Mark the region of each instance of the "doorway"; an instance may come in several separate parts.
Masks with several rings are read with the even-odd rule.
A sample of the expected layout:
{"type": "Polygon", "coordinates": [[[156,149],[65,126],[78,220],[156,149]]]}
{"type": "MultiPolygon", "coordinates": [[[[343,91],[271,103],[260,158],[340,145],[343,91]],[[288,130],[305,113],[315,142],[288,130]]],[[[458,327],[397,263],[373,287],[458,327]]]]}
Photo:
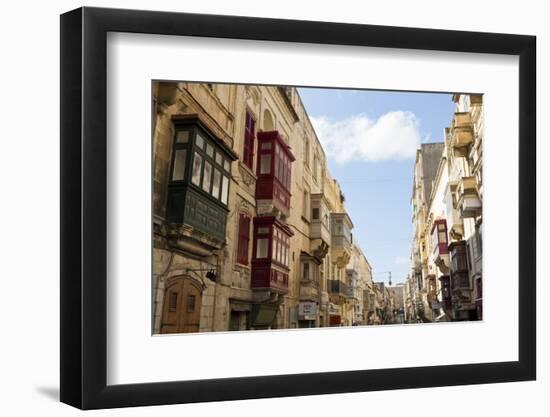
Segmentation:
{"type": "Polygon", "coordinates": [[[179,277],[170,282],[165,291],[161,329],[161,333],[193,333],[199,331],[201,303],[202,287],[189,277],[179,277]]]}

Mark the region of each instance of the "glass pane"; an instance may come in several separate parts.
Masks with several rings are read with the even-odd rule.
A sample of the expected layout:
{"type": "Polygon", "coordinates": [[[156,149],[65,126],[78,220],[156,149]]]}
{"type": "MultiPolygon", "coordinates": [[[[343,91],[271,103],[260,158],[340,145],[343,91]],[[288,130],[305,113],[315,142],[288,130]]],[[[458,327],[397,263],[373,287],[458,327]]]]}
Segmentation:
{"type": "Polygon", "coordinates": [[[196,138],[196,146],[202,149],[204,149],[204,144],[205,142],[203,137],[197,131],[196,138]]]}
{"type": "Polygon", "coordinates": [[[224,169],[229,172],[230,172],[230,161],[226,159],[225,161],[224,159],[224,169]]]}
{"type": "Polygon", "coordinates": [[[221,167],[223,163],[223,160],[222,155],[218,152],[216,152],[216,155],[215,159],[216,163],[220,165],[221,167]]]}
{"type": "Polygon", "coordinates": [[[222,184],[222,190],[221,199],[222,203],[227,204],[228,200],[229,182],[229,181],[228,177],[224,176],[223,175],[222,184]]]}
{"type": "Polygon", "coordinates": [[[269,234],[269,228],[267,227],[261,227],[257,229],[257,234],[269,234]]]}
{"type": "Polygon", "coordinates": [[[187,143],[189,139],[189,134],[190,132],[186,130],[180,130],[182,131],[178,131],[176,137],[176,143],[187,143]]]}
{"type": "Polygon", "coordinates": [[[172,176],[172,181],[177,181],[184,180],[185,167],[186,151],[185,149],[177,149],[175,153],[174,160],[174,164],[172,176]]]}
{"type": "Polygon", "coordinates": [[[205,161],[205,165],[203,179],[202,187],[204,191],[209,192],[210,192],[210,189],[212,177],[212,165],[207,161],[205,161]]]}
{"type": "Polygon", "coordinates": [[[209,144],[207,142],[206,147],[206,154],[211,157],[213,158],[214,156],[214,151],[213,147],[209,144]]]}
{"type": "Polygon", "coordinates": [[[215,198],[219,199],[221,184],[221,173],[218,169],[214,169],[213,179],[212,194],[215,198]]]}
{"type": "Polygon", "coordinates": [[[261,147],[262,150],[268,150],[272,148],[272,146],[271,142],[262,142],[261,147]]]}
{"type": "Polygon", "coordinates": [[[187,312],[194,312],[195,308],[195,295],[189,294],[187,300],[187,312]]]}
{"type": "Polygon", "coordinates": [[[319,218],[319,208],[313,208],[312,211],[312,216],[313,220],[318,220],[319,218]]]}
{"type": "Polygon", "coordinates": [[[201,155],[197,152],[195,152],[194,156],[193,167],[192,176],[192,180],[193,184],[198,185],[196,186],[200,185],[201,172],[202,166],[202,159],[201,155]]]}
{"type": "Polygon", "coordinates": [[[261,156],[260,174],[268,174],[272,171],[270,171],[271,165],[271,155],[269,154],[265,154],[261,156]]]}
{"type": "Polygon", "coordinates": [[[258,239],[257,241],[257,245],[256,252],[257,258],[267,258],[268,248],[268,239],[258,239]]]}

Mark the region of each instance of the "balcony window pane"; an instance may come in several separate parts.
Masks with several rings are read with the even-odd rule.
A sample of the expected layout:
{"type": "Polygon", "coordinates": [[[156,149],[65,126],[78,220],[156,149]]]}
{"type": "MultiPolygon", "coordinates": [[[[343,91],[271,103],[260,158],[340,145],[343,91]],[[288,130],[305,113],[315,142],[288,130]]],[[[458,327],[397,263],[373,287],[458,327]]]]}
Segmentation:
{"type": "Polygon", "coordinates": [[[196,185],[200,185],[201,174],[202,164],[202,159],[201,155],[197,152],[195,152],[194,157],[193,165],[192,178],[192,183],[196,185]]]}
{"type": "Polygon", "coordinates": [[[257,233],[260,234],[269,234],[270,229],[267,227],[261,227],[257,229],[257,233]]]}
{"type": "Polygon", "coordinates": [[[263,154],[261,157],[260,174],[269,174],[271,171],[271,155],[269,154],[263,154]]]}
{"type": "Polygon", "coordinates": [[[221,173],[218,169],[214,169],[213,180],[212,191],[212,195],[217,199],[219,199],[220,195],[221,183],[221,177],[222,179],[221,173]]]}
{"type": "Polygon", "coordinates": [[[261,149],[264,150],[268,150],[272,148],[272,146],[271,142],[263,142],[261,145],[261,149]]]}
{"type": "Polygon", "coordinates": [[[212,165],[207,161],[205,161],[203,180],[202,186],[203,190],[209,193],[210,191],[211,182],[212,178],[212,165]]]}
{"type": "Polygon", "coordinates": [[[222,166],[223,162],[223,158],[221,154],[218,152],[216,152],[215,160],[218,165],[222,166]]]}
{"type": "Polygon", "coordinates": [[[213,147],[209,144],[207,142],[206,147],[206,154],[212,158],[214,157],[214,151],[213,147]]]}
{"type": "Polygon", "coordinates": [[[204,149],[204,144],[205,142],[203,137],[198,133],[196,135],[196,140],[195,142],[197,147],[201,149],[204,149]]]}
{"type": "Polygon", "coordinates": [[[268,250],[268,244],[269,240],[267,239],[257,239],[256,257],[259,258],[267,258],[268,250]]]}
{"type": "Polygon", "coordinates": [[[226,159],[225,161],[224,159],[224,169],[229,172],[230,172],[230,161],[226,159]]]}
{"type": "Polygon", "coordinates": [[[223,177],[222,182],[222,186],[221,199],[222,203],[227,204],[228,200],[229,185],[229,181],[228,177],[224,176],[223,177]]]}
{"type": "Polygon", "coordinates": [[[174,159],[174,164],[172,176],[172,181],[177,181],[184,180],[185,166],[186,153],[186,149],[176,149],[174,159]]]}
{"type": "Polygon", "coordinates": [[[313,208],[312,211],[312,216],[313,220],[319,220],[319,208],[313,208]]]}
{"type": "Polygon", "coordinates": [[[176,143],[187,143],[189,139],[189,131],[183,130],[179,131],[178,130],[176,137],[176,143]]]}

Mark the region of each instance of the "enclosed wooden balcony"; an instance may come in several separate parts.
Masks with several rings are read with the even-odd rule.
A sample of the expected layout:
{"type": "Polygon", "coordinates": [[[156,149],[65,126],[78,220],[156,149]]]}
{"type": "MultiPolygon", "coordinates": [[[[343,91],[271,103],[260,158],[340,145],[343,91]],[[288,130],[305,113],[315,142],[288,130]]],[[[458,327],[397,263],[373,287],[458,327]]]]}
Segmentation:
{"type": "Polygon", "coordinates": [[[330,214],[327,201],[323,193],[311,194],[311,207],[312,213],[311,213],[310,236],[311,239],[318,239],[330,246],[331,239],[330,224],[330,214]]]}
{"type": "Polygon", "coordinates": [[[469,112],[456,112],[453,117],[451,129],[450,133],[451,137],[451,146],[453,149],[455,155],[460,156],[465,156],[468,154],[469,146],[474,142],[474,131],[471,116],[469,112]]]}
{"type": "Polygon", "coordinates": [[[327,280],[327,287],[329,295],[342,300],[349,298],[350,294],[349,286],[345,282],[338,280],[327,280]]]}
{"type": "Polygon", "coordinates": [[[351,257],[351,253],[353,244],[352,233],[353,224],[347,213],[331,213],[331,254],[332,258],[336,263],[339,268],[345,268],[351,257]]]}
{"type": "Polygon", "coordinates": [[[462,177],[457,186],[456,194],[457,198],[457,205],[462,218],[469,218],[476,217],[481,214],[482,208],[482,203],[479,197],[476,178],[472,176],[468,177],[462,177]]]}
{"type": "Polygon", "coordinates": [[[257,174],[256,189],[255,195],[258,203],[258,214],[283,213],[285,217],[289,215],[291,194],[291,179],[292,163],[295,159],[289,147],[277,131],[270,131],[268,132],[259,132],[257,136],[258,142],[257,174]]]}
{"type": "Polygon", "coordinates": [[[290,261],[289,257],[290,251],[290,239],[293,235],[292,231],[289,227],[274,216],[254,217],[254,237],[253,258],[251,262],[251,289],[269,291],[286,294],[288,292],[289,268],[290,261]]]}

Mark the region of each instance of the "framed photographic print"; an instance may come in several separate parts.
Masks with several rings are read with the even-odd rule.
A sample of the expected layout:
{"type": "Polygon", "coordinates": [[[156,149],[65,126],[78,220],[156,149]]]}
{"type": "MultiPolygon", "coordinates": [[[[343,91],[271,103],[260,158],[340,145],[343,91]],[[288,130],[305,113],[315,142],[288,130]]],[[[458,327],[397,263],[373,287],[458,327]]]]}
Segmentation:
{"type": "Polygon", "coordinates": [[[533,380],[536,375],[535,37],[528,36],[242,17],[92,8],[82,8],[61,15],[61,401],[85,409],[533,380]]]}

